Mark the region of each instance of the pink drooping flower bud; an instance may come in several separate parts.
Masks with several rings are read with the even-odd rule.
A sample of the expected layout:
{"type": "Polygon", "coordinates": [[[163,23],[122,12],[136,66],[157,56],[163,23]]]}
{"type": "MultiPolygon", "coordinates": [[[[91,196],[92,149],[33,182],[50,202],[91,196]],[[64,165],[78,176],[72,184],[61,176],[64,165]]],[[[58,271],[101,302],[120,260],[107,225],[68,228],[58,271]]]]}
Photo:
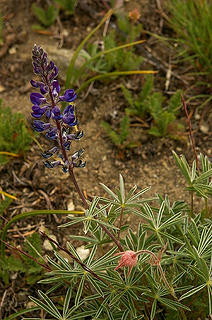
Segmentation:
{"type": "Polygon", "coordinates": [[[128,251],[122,252],[115,254],[115,256],[121,256],[121,260],[119,262],[118,266],[114,269],[115,271],[120,268],[125,266],[129,267],[128,276],[129,276],[133,266],[135,266],[137,262],[138,258],[136,252],[130,250],[126,250],[128,251]]]}

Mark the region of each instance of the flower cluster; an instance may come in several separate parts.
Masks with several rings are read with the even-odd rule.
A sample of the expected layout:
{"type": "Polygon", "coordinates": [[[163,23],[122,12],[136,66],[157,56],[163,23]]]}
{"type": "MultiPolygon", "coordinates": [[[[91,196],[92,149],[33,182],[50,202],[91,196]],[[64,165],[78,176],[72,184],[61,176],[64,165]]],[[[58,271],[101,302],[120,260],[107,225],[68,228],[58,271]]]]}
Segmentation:
{"type": "Polygon", "coordinates": [[[57,146],[55,146],[41,155],[47,160],[44,163],[46,167],[51,168],[58,166],[62,166],[63,172],[68,172],[69,169],[75,167],[84,167],[86,163],[79,159],[83,152],[82,148],[72,155],[71,159],[68,158],[67,151],[70,151],[72,140],[78,140],[83,137],[83,132],[76,130],[78,123],[76,116],[74,100],[78,97],[72,88],[65,91],[64,95],[60,95],[60,86],[58,80],[56,79],[58,74],[58,69],[52,61],[48,62],[47,54],[40,46],[34,45],[32,52],[32,61],[34,73],[41,78],[41,81],[37,81],[31,80],[32,87],[39,88],[40,92],[31,93],[30,98],[33,105],[31,114],[34,119],[33,124],[34,130],[44,133],[47,139],[55,141],[57,146]],[[59,104],[62,102],[67,102],[69,103],[62,112],[59,104]],[[60,160],[49,161],[51,157],[56,156],[58,153],[60,160]],[[75,128],[74,133],[71,133],[71,128],[75,128]]]}
{"type": "Polygon", "coordinates": [[[134,265],[135,266],[137,263],[138,258],[137,256],[137,252],[135,252],[131,250],[128,250],[124,252],[120,252],[114,255],[117,256],[121,256],[121,258],[117,267],[114,269],[115,271],[122,267],[126,266],[129,267],[128,276],[129,276],[134,265]]]}

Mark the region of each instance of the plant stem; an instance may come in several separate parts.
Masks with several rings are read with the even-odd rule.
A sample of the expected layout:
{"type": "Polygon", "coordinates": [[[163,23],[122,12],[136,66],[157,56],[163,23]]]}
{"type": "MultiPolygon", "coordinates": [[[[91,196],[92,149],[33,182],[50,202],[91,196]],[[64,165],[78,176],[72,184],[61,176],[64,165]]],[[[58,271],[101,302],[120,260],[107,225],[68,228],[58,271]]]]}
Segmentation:
{"type": "MultiPolygon", "coordinates": [[[[143,249],[145,250],[140,250],[136,252],[137,255],[142,253],[146,253],[150,255],[154,258],[154,264],[157,266],[160,273],[162,279],[165,285],[168,289],[172,297],[178,302],[180,302],[179,301],[176,295],[173,287],[169,284],[164,271],[160,263],[160,258],[155,255],[152,251],[143,249]]],[[[182,319],[185,320],[187,319],[184,310],[181,308],[179,308],[179,310],[182,316],[182,319]]]]}
{"type": "Polygon", "coordinates": [[[196,162],[196,166],[199,173],[199,162],[196,149],[195,141],[192,130],[191,119],[191,115],[188,114],[187,104],[186,103],[184,99],[183,95],[181,95],[181,100],[182,98],[183,105],[185,112],[186,116],[189,129],[189,134],[191,142],[193,152],[196,162]]]}
{"type": "Polygon", "coordinates": [[[76,262],[86,271],[88,272],[94,277],[103,282],[107,285],[109,284],[105,281],[105,280],[100,277],[93,271],[89,268],[82,262],[76,257],[68,250],[65,248],[61,246],[60,246],[58,242],[51,238],[44,232],[40,232],[43,237],[47,239],[51,242],[55,244],[59,249],[65,252],[76,262]]]}
{"type": "MultiPolygon", "coordinates": [[[[84,205],[85,209],[88,209],[89,207],[88,203],[84,196],[83,192],[81,190],[75,177],[73,169],[74,169],[73,164],[73,163],[69,161],[68,157],[67,152],[64,146],[62,134],[62,129],[60,120],[55,120],[56,125],[57,127],[57,131],[59,135],[59,142],[60,148],[64,159],[65,160],[63,161],[68,163],[69,173],[72,180],[74,184],[75,188],[79,195],[84,205]]],[[[100,224],[101,227],[108,235],[114,242],[116,244],[120,251],[123,251],[123,249],[119,242],[111,232],[104,226],[100,224]]],[[[52,89],[50,85],[47,77],[45,77],[46,84],[48,85],[49,89],[49,94],[51,101],[52,105],[52,109],[56,104],[52,93],[52,89]]],[[[73,56],[71,63],[70,62],[70,67],[75,61],[76,55],[75,59],[73,56]]],[[[112,14],[112,13],[111,9],[106,16],[112,14]]]]}
{"type": "MultiPolygon", "coordinates": [[[[85,198],[78,184],[74,174],[73,169],[72,167],[69,167],[69,173],[71,177],[75,187],[86,209],[90,208],[89,207],[89,206],[86,199],[85,198]]],[[[123,251],[123,248],[120,243],[116,238],[108,229],[108,228],[99,222],[100,225],[103,230],[113,241],[116,244],[120,251],[123,251]]]]}
{"type": "Polygon", "coordinates": [[[78,184],[73,171],[73,168],[70,164],[69,166],[69,173],[72,180],[74,184],[75,188],[79,195],[84,205],[85,209],[88,209],[89,207],[89,206],[86,199],[85,198],[85,197],[78,184]]]}
{"type": "Polygon", "coordinates": [[[80,92],[92,82],[94,82],[96,80],[103,79],[108,77],[121,76],[125,75],[142,74],[153,74],[157,73],[157,71],[147,70],[134,70],[130,71],[116,71],[102,74],[98,75],[95,76],[91,78],[84,82],[76,92],[79,94],[80,92]]]}
{"type": "Polygon", "coordinates": [[[100,221],[99,223],[100,225],[103,230],[103,232],[104,230],[106,234],[107,232],[107,235],[111,238],[118,248],[119,248],[120,252],[124,252],[122,251],[124,250],[121,244],[120,243],[112,233],[108,230],[106,226],[102,225],[100,221]]]}
{"type": "Polygon", "coordinates": [[[11,249],[12,249],[21,253],[31,259],[38,264],[44,268],[48,271],[49,271],[49,272],[53,270],[46,264],[43,264],[41,263],[35,258],[30,255],[24,251],[20,249],[9,244],[3,240],[1,238],[1,240],[5,245],[11,249]]]}
{"type": "Polygon", "coordinates": [[[121,211],[119,225],[118,237],[119,243],[120,241],[120,230],[122,225],[123,215],[124,209],[122,206],[121,211]]]}
{"type": "Polygon", "coordinates": [[[205,217],[208,218],[209,218],[208,205],[208,199],[207,198],[203,199],[205,200],[205,217]]]}

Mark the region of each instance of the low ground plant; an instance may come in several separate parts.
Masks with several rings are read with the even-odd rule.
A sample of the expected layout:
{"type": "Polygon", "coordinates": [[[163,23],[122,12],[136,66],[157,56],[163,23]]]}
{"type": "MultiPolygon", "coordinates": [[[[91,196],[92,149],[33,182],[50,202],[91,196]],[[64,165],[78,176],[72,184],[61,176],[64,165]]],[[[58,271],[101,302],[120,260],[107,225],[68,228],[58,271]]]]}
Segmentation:
{"type": "MultiPolygon", "coordinates": [[[[142,319],[194,319],[212,317],[212,257],[211,253],[212,243],[212,226],[210,216],[205,217],[203,212],[207,206],[207,213],[211,212],[210,203],[205,201],[205,207],[191,208],[189,201],[175,201],[171,203],[167,196],[163,197],[158,194],[152,198],[144,196],[150,187],[140,188],[133,186],[130,190],[126,190],[123,177],[119,175],[119,188],[113,190],[102,183],[103,196],[95,196],[90,201],[86,199],[75,177],[75,169],[85,167],[82,148],[73,153],[73,147],[84,134],[79,129],[75,103],[77,96],[73,89],[67,89],[63,95],[57,79],[58,70],[54,63],[48,60],[47,55],[41,47],[35,45],[32,52],[34,73],[41,78],[41,82],[32,80],[31,83],[34,88],[38,88],[40,92],[31,93],[33,128],[52,142],[52,147],[43,153],[44,164],[49,170],[56,169],[69,175],[84,206],[83,215],[68,216],[67,222],[58,227],[67,228],[79,223],[83,231],[78,236],[70,234],[70,239],[82,241],[91,249],[88,257],[83,260],[69,240],[64,247],[44,232],[41,233],[43,239],[48,239],[54,247],[54,254],[43,258],[42,267],[46,270],[45,277],[38,283],[49,286],[46,292],[39,290],[37,297],[30,297],[37,307],[26,309],[10,316],[9,320],[22,316],[23,319],[56,319],[60,320],[93,319],[137,320],[142,319]],[[136,218],[137,229],[125,224],[128,216],[136,218]],[[68,102],[68,106],[62,111],[59,105],[63,102],[68,102]],[[42,317],[38,316],[37,310],[42,310],[42,317]],[[25,316],[31,312],[31,317],[25,316]]],[[[191,168],[184,158],[174,154],[177,164],[189,183],[188,192],[194,192],[199,198],[210,199],[212,192],[211,178],[212,174],[212,165],[206,156],[200,156],[201,161],[199,165],[194,161],[191,168]]],[[[28,255],[22,250],[23,255],[28,255]]]]}
{"type": "Polygon", "coordinates": [[[124,149],[128,148],[135,147],[129,139],[130,123],[129,117],[128,115],[124,115],[121,120],[120,125],[117,131],[113,129],[111,125],[108,122],[104,121],[101,122],[101,125],[104,131],[114,145],[119,149],[124,149]]]}
{"type": "Polygon", "coordinates": [[[174,139],[179,139],[183,129],[183,127],[177,120],[177,116],[179,113],[181,105],[181,94],[180,90],[174,93],[170,99],[166,99],[161,92],[153,92],[153,77],[149,76],[145,82],[139,94],[135,98],[132,94],[127,88],[122,85],[121,88],[123,92],[124,96],[127,101],[129,105],[125,110],[128,116],[135,116],[144,120],[150,116],[152,117],[152,122],[151,127],[148,131],[148,133],[157,137],[163,137],[167,136],[174,139]]]}
{"type": "MultiPolygon", "coordinates": [[[[134,47],[144,42],[144,40],[133,41],[139,35],[141,26],[137,27],[132,27],[129,31],[129,39],[127,43],[125,41],[118,46],[118,38],[117,33],[113,32],[109,33],[103,40],[103,46],[101,51],[97,43],[87,43],[92,37],[109,18],[114,12],[111,8],[105,15],[98,25],[86,36],[76,49],[73,55],[67,70],[65,89],[78,85],[77,93],[79,93],[90,84],[97,80],[111,79],[126,75],[141,74],[153,74],[157,71],[147,70],[137,70],[143,58],[136,56],[134,52],[134,47]],[[80,67],[75,66],[78,56],[83,56],[84,61],[80,67]]],[[[127,23],[129,23],[127,19],[127,23]]]]}
{"type": "Polygon", "coordinates": [[[65,12],[65,14],[69,15],[73,15],[75,11],[76,5],[77,7],[78,0],[55,0],[55,3],[57,3],[61,9],[65,12]]]}
{"type": "Polygon", "coordinates": [[[16,157],[23,156],[26,151],[29,150],[31,144],[33,140],[29,130],[26,125],[26,121],[24,117],[21,113],[12,113],[11,109],[2,105],[2,101],[0,99],[0,165],[4,164],[9,161],[12,157],[16,157]]]}
{"type": "Polygon", "coordinates": [[[50,27],[56,20],[58,16],[59,12],[58,8],[52,3],[45,8],[40,7],[33,3],[32,7],[32,11],[34,15],[38,20],[41,24],[42,25],[33,25],[33,29],[42,29],[43,27],[46,28],[50,27]]]}

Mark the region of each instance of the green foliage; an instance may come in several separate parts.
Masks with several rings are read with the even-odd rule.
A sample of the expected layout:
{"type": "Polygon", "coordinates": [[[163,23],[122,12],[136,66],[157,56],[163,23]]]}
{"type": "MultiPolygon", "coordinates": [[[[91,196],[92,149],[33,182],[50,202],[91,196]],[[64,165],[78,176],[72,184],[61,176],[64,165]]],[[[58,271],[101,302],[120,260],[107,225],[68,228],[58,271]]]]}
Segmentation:
{"type": "MultiPolygon", "coordinates": [[[[176,120],[176,116],[178,112],[181,105],[181,95],[180,91],[177,91],[169,100],[167,103],[167,107],[165,108],[164,109],[163,104],[164,98],[161,93],[153,93],[149,98],[147,102],[147,108],[149,112],[153,118],[153,124],[148,132],[153,135],[158,137],[169,136],[173,138],[177,138],[177,133],[175,136],[174,134],[169,132],[170,126],[176,120]]],[[[174,123],[177,128],[177,131],[175,127],[175,132],[180,131],[181,127],[178,124],[174,123]]]]}
{"type": "Polygon", "coordinates": [[[78,0],[55,0],[55,2],[59,4],[62,10],[64,10],[66,14],[71,15],[73,15],[78,2],[78,0]]]}
{"type": "MultiPolygon", "coordinates": [[[[109,10],[98,25],[86,36],[74,52],[67,71],[65,88],[67,89],[76,85],[77,83],[79,86],[78,93],[91,83],[97,80],[115,77],[122,75],[141,74],[146,74],[155,73],[154,71],[148,70],[132,70],[132,68],[137,68],[143,59],[132,51],[134,46],[143,42],[143,40],[128,43],[120,45],[117,44],[119,40],[117,36],[113,31],[103,39],[103,50],[99,50],[97,43],[89,44],[88,41],[111,15],[114,11],[109,10]],[[77,66],[76,61],[79,56],[84,57],[84,62],[81,63],[81,66],[77,66]],[[79,80],[83,80],[83,84],[79,85],[79,80]],[[84,49],[86,44],[88,43],[87,49],[84,49]],[[124,48],[128,48],[127,51],[123,50],[124,48]],[[93,76],[93,71],[97,74],[93,76]]],[[[136,27],[132,26],[130,30],[134,30],[133,31],[128,38],[133,40],[140,32],[141,27],[136,27]]]]}
{"type": "MultiPolygon", "coordinates": [[[[23,155],[25,151],[27,151],[30,147],[30,143],[32,142],[32,138],[26,126],[25,120],[23,115],[19,113],[12,113],[10,108],[1,106],[1,99],[0,102],[0,152],[6,152],[15,153],[19,155],[23,155]]],[[[4,164],[8,161],[8,157],[4,155],[0,154],[0,164],[4,164]]]]}
{"type": "MultiPolygon", "coordinates": [[[[114,70],[122,71],[124,70],[128,71],[137,69],[143,60],[141,56],[136,55],[134,52],[134,46],[130,47],[126,49],[118,49],[119,45],[118,43],[120,40],[120,34],[125,34],[124,38],[122,35],[121,41],[126,43],[133,43],[140,34],[142,27],[140,24],[136,26],[131,24],[127,17],[123,17],[117,20],[118,27],[120,23],[120,29],[121,33],[119,34],[113,30],[103,39],[103,52],[100,51],[99,43],[92,43],[88,44],[86,51],[82,51],[81,54],[86,61],[85,65],[88,70],[95,72],[102,73],[106,73],[110,72],[114,70]],[[117,48],[117,50],[113,49],[117,48]]],[[[80,75],[84,74],[84,68],[80,68],[80,75]]]]}
{"type": "MultiPolygon", "coordinates": [[[[1,257],[0,260],[0,277],[7,285],[9,282],[9,274],[12,272],[20,272],[25,274],[26,280],[28,284],[32,284],[39,280],[41,276],[43,269],[42,267],[29,257],[13,252],[13,254],[9,256],[1,257]]],[[[33,233],[32,235],[27,237],[25,241],[24,248],[27,253],[33,258],[37,259],[38,261],[43,262],[42,253],[42,245],[40,237],[38,233],[33,233]]]]}
{"type": "Polygon", "coordinates": [[[57,18],[59,12],[57,8],[53,5],[49,5],[46,10],[40,7],[38,7],[34,2],[32,6],[32,11],[35,16],[44,27],[47,28],[53,24],[57,18]]]}
{"type": "Polygon", "coordinates": [[[134,115],[140,117],[144,117],[148,111],[147,105],[147,101],[151,95],[152,94],[153,86],[153,76],[149,75],[151,76],[148,76],[139,94],[134,98],[129,90],[122,85],[121,84],[121,88],[123,92],[125,98],[129,104],[129,107],[125,109],[127,114],[130,115],[134,115]]]}
{"type": "Polygon", "coordinates": [[[149,115],[151,115],[153,119],[153,123],[149,131],[148,130],[149,134],[160,137],[168,136],[175,139],[178,138],[177,133],[183,129],[178,123],[175,123],[176,117],[177,114],[181,105],[181,93],[179,89],[168,101],[166,108],[162,107],[165,100],[165,97],[159,92],[152,93],[153,87],[153,77],[149,76],[146,81],[140,93],[134,98],[129,90],[122,85],[121,88],[123,92],[125,98],[129,104],[129,107],[125,109],[127,114],[132,116],[136,116],[142,118],[146,117],[149,115]]]}
{"type": "MultiPolygon", "coordinates": [[[[142,198],[149,187],[136,192],[136,185],[128,193],[126,191],[123,178],[120,174],[120,186],[118,190],[113,191],[103,184],[101,184],[107,197],[95,197],[82,217],[68,217],[69,221],[60,227],[69,227],[78,223],[83,223],[85,236],[77,236],[71,235],[71,238],[83,241],[91,250],[90,254],[83,262],[71,243],[67,243],[68,252],[77,259],[72,263],[68,262],[59,252],[55,251],[54,258],[47,257],[52,270],[40,283],[51,285],[51,300],[48,294],[39,290],[40,299],[33,297],[29,297],[39,308],[47,312],[48,316],[59,320],[64,319],[68,320],[83,319],[87,316],[97,319],[140,319],[144,318],[153,319],[195,319],[199,316],[206,318],[212,316],[212,303],[211,299],[212,287],[212,226],[209,220],[201,220],[201,211],[192,219],[188,214],[188,207],[184,201],[175,201],[172,205],[166,195],[165,199],[159,195],[154,199],[142,198]],[[138,256],[138,261],[129,274],[127,265],[120,269],[114,270],[118,263],[115,254],[117,248],[114,244],[111,249],[104,245],[113,241],[101,227],[103,225],[108,228],[116,239],[120,238],[119,242],[123,252],[130,250],[136,252],[138,256]],[[132,230],[129,226],[119,225],[122,214],[126,219],[134,214],[138,225],[137,230],[132,230]],[[58,294],[59,287],[66,288],[62,306],[58,294]]],[[[206,181],[212,174],[207,169],[202,181],[207,185],[206,181]]],[[[209,162],[202,160],[204,165],[209,162]]]]}
{"type": "Polygon", "coordinates": [[[169,8],[171,16],[169,23],[170,25],[176,33],[177,37],[174,41],[179,44],[180,52],[180,56],[182,56],[186,59],[191,61],[191,62],[198,71],[203,72],[210,75],[212,71],[212,36],[211,32],[212,28],[212,7],[210,1],[204,0],[182,0],[168,0],[167,3],[167,7],[169,8]]]}
{"type": "Polygon", "coordinates": [[[104,121],[101,122],[101,126],[102,126],[105,132],[110,139],[113,144],[117,147],[121,149],[126,148],[134,147],[136,145],[129,142],[131,141],[128,140],[129,132],[129,126],[130,124],[129,117],[126,115],[125,114],[121,120],[119,128],[117,131],[113,130],[111,126],[108,122],[104,121]]]}

